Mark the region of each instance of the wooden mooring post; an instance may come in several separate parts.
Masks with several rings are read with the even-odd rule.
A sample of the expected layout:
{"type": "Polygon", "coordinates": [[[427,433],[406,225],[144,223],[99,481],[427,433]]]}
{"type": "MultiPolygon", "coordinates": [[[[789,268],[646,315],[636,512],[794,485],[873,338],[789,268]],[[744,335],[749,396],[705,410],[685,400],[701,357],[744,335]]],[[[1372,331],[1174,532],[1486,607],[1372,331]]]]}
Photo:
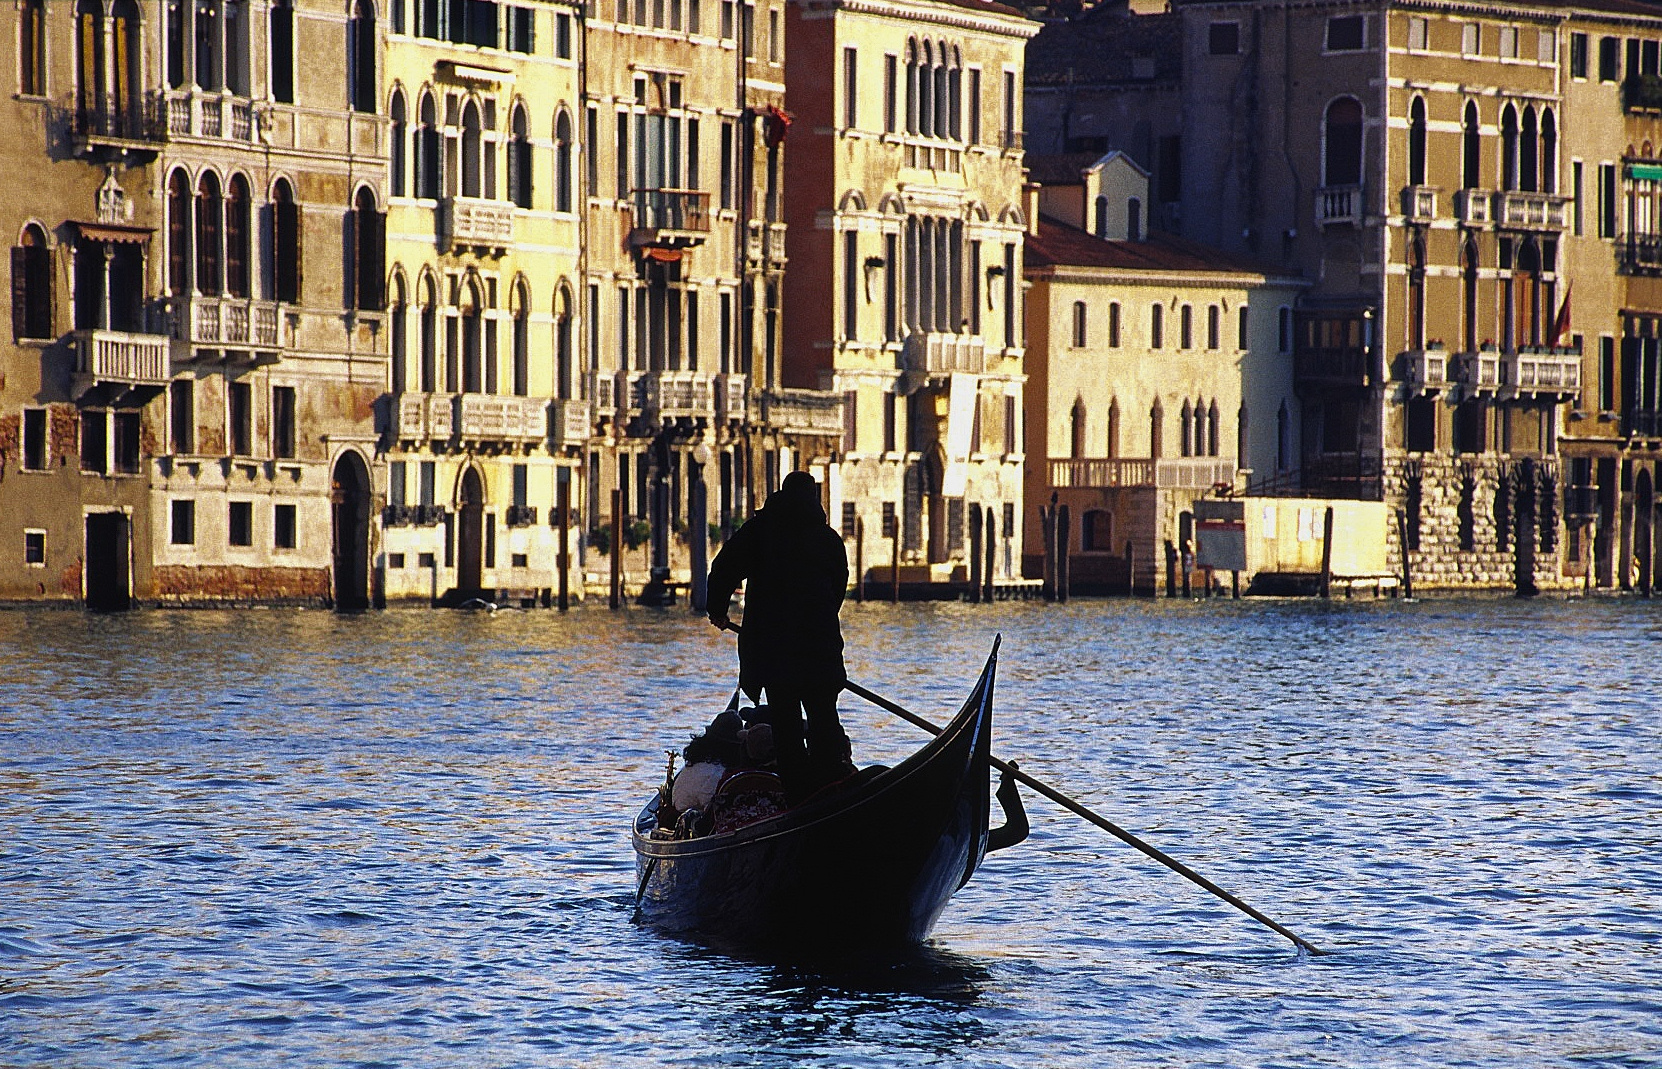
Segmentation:
{"type": "Polygon", "coordinates": [[[623,527],[621,489],[614,487],[611,494],[611,523],[612,529],[610,563],[609,608],[616,610],[622,606],[622,575],[623,527]]]}
{"type": "Polygon", "coordinates": [[[1319,591],[1321,598],[1330,598],[1331,592],[1332,563],[1332,546],[1334,523],[1334,509],[1329,505],[1325,510],[1323,528],[1322,557],[1319,591]]]}
{"type": "Polygon", "coordinates": [[[570,530],[570,493],[571,485],[568,479],[558,482],[557,502],[559,535],[557,608],[561,611],[569,610],[570,584],[570,546],[569,542],[570,530]]]}
{"type": "Polygon", "coordinates": [[[1405,511],[1399,507],[1396,511],[1396,515],[1401,561],[1401,586],[1402,596],[1406,598],[1413,598],[1411,561],[1409,555],[1407,520],[1405,511]]]}
{"type": "Polygon", "coordinates": [[[855,568],[856,572],[855,587],[855,601],[862,604],[865,600],[865,588],[866,584],[864,556],[864,528],[863,517],[856,517],[855,524],[855,568]]]}

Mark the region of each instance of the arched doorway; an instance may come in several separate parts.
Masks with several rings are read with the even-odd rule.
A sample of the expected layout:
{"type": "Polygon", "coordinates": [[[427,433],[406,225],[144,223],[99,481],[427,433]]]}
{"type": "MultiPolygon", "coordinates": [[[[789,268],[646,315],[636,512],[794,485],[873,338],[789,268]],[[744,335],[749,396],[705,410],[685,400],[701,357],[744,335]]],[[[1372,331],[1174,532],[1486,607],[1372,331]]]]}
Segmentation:
{"type": "Polygon", "coordinates": [[[100,611],[122,611],[131,608],[130,521],[123,512],[88,513],[85,519],[85,604],[88,609],[100,611]]]}
{"type": "Polygon", "coordinates": [[[459,600],[478,596],[483,586],[483,557],[485,493],[482,480],[476,468],[470,467],[464,471],[459,488],[457,515],[457,593],[459,600]]]}
{"type": "Polygon", "coordinates": [[[1634,552],[1638,573],[1636,579],[1640,593],[1648,598],[1654,591],[1654,486],[1652,474],[1647,468],[1641,468],[1635,477],[1634,552]]]}
{"type": "Polygon", "coordinates": [[[333,591],[334,608],[341,612],[359,612],[369,608],[369,537],[370,483],[368,470],[362,458],[355,452],[346,452],[336,461],[331,482],[333,591]]]}

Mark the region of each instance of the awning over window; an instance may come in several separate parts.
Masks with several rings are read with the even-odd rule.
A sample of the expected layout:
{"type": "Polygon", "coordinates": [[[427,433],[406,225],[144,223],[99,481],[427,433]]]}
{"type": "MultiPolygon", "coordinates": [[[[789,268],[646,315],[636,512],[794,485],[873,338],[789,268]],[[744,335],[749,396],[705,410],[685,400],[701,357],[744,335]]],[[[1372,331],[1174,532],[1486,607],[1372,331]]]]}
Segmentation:
{"type": "Polygon", "coordinates": [[[142,244],[148,242],[153,232],[151,228],[113,224],[73,222],[80,236],[88,240],[100,242],[142,244]]]}
{"type": "Polygon", "coordinates": [[[1662,181],[1662,164],[1652,164],[1630,163],[1628,167],[1628,178],[1636,180],[1662,181]]]}

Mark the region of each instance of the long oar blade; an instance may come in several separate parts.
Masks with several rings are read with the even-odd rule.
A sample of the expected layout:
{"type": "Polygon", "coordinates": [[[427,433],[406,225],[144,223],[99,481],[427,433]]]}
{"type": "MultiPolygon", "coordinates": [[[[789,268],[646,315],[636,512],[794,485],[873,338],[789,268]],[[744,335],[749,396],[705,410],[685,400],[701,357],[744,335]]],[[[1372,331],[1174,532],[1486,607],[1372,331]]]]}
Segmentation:
{"type": "MultiPolygon", "coordinates": [[[[1325,953],[1258,910],[1175,859],[1057,790],[999,758],[993,757],[990,764],[1042,795],[1101,828],[1288,939],[1312,955],[1325,953]]],[[[941,734],[941,728],[850,680],[845,685],[847,690],[935,735],[941,734]]]]}

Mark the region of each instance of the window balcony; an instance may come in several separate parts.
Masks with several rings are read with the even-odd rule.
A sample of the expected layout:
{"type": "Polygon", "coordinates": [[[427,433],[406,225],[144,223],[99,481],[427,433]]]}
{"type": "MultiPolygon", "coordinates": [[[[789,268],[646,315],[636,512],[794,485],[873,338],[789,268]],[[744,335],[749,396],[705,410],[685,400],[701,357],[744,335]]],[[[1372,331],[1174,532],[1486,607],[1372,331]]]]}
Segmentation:
{"type": "Polygon", "coordinates": [[[77,359],[74,394],[79,398],[96,389],[105,388],[117,393],[132,389],[140,390],[165,388],[170,376],[170,338],[161,334],[144,334],[98,329],[84,329],[75,332],[77,359]]]}
{"type": "Polygon", "coordinates": [[[454,396],[450,394],[426,393],[404,393],[397,396],[395,408],[396,425],[393,430],[394,437],[400,441],[413,443],[428,442],[449,442],[454,434],[454,396]]]}
{"type": "Polygon", "coordinates": [[[533,447],[547,441],[549,428],[547,400],[537,398],[465,393],[458,396],[456,407],[456,430],[460,441],[482,446],[512,449],[533,447]]]}
{"type": "Polygon", "coordinates": [[[1653,113],[1662,110],[1662,78],[1654,74],[1634,74],[1627,77],[1622,84],[1622,97],[1624,110],[1631,113],[1653,113]]]}
{"type": "Polygon", "coordinates": [[[587,442],[591,436],[592,421],[590,404],[587,400],[556,399],[551,402],[549,413],[550,417],[549,433],[550,441],[557,446],[580,446],[587,442]]]}
{"type": "Polygon", "coordinates": [[[1363,219],[1363,187],[1358,184],[1322,187],[1315,190],[1316,224],[1323,227],[1341,225],[1359,226],[1363,219]]]}
{"type": "Polygon", "coordinates": [[[1188,458],[1067,458],[1050,460],[1048,465],[1050,485],[1056,488],[1081,488],[1096,489],[1119,488],[1206,489],[1223,484],[1233,484],[1236,469],[1233,460],[1215,457],[1192,457],[1188,458]]]}
{"type": "Polygon", "coordinates": [[[1411,396],[1434,396],[1442,392],[1449,384],[1448,368],[1449,362],[1448,353],[1440,345],[1420,350],[1410,350],[1403,354],[1403,379],[1411,396]]]}
{"type": "Polygon", "coordinates": [[[477,249],[481,254],[497,256],[505,254],[514,244],[516,206],[510,201],[458,196],[445,199],[443,213],[443,242],[450,251],[465,248],[477,249]]]}
{"type": "Polygon", "coordinates": [[[768,264],[783,265],[786,261],[786,224],[752,220],[748,225],[746,240],[746,253],[748,261],[754,265],[768,264]]]}
{"type": "Polygon", "coordinates": [[[1410,222],[1429,222],[1437,219],[1438,191],[1435,187],[1421,186],[1408,186],[1402,190],[1402,207],[1405,218],[1410,222]]]}
{"type": "Polygon", "coordinates": [[[1493,348],[1485,348],[1477,352],[1458,353],[1454,358],[1455,378],[1467,396],[1497,396],[1507,384],[1507,365],[1499,351],[1493,348]]]}
{"type": "Polygon", "coordinates": [[[1469,226],[1485,226],[1494,223],[1494,195],[1491,191],[1478,189],[1463,189],[1456,192],[1454,199],[1456,217],[1458,221],[1469,226]]]}
{"type": "Polygon", "coordinates": [[[158,98],[152,96],[136,101],[106,98],[91,102],[77,102],[70,112],[74,143],[77,151],[86,152],[99,149],[154,156],[167,139],[165,114],[158,98]]]}
{"type": "Polygon", "coordinates": [[[630,246],[681,249],[703,244],[710,232],[709,193],[700,191],[679,189],[636,189],[632,195],[632,224],[629,238],[630,246]]]}
{"type": "Polygon", "coordinates": [[[1653,275],[1662,274],[1662,234],[1629,234],[1617,244],[1618,271],[1630,275],[1653,275]]]}
{"type": "Polygon", "coordinates": [[[903,355],[906,368],[913,371],[920,371],[932,376],[960,372],[984,374],[987,366],[985,339],[979,334],[958,334],[920,331],[912,334],[907,338],[903,355]]]}
{"type": "Polygon", "coordinates": [[[593,408],[596,419],[607,419],[615,416],[620,406],[619,372],[607,370],[594,370],[589,372],[589,395],[593,400],[593,408]]]}
{"type": "Polygon", "coordinates": [[[204,91],[194,88],[167,90],[159,94],[157,107],[165,121],[165,134],[168,140],[229,140],[247,143],[258,142],[259,128],[251,101],[225,93],[204,91]]]}
{"type": "MultiPolygon", "coordinates": [[[[243,297],[194,295],[189,297],[172,299],[170,303],[174,322],[174,337],[192,347],[237,347],[272,350],[288,347],[289,342],[278,303],[243,297]]],[[[276,359],[273,351],[269,359],[276,359]]]]}
{"type": "Polygon", "coordinates": [[[748,418],[748,389],[747,376],[737,373],[723,373],[715,376],[714,388],[715,416],[717,421],[725,424],[742,423],[748,418]]]}
{"type": "Polygon", "coordinates": [[[1567,227],[1569,198],[1547,193],[1515,191],[1503,191],[1496,195],[1499,201],[1498,222],[1501,226],[1531,230],[1563,230],[1567,227]]]}
{"type": "Polygon", "coordinates": [[[1512,382],[1514,395],[1520,397],[1548,397],[1571,401],[1579,397],[1581,381],[1581,353],[1569,348],[1536,348],[1505,354],[1509,368],[1502,374],[1512,382]]]}
{"type": "Polygon", "coordinates": [[[710,378],[705,373],[694,371],[657,371],[640,374],[632,383],[632,408],[658,420],[673,419],[709,419],[713,413],[710,378]]]}
{"type": "Polygon", "coordinates": [[[762,422],[770,429],[792,434],[842,438],[844,431],[843,396],[837,392],[801,389],[777,389],[763,393],[761,398],[762,422]]]}

